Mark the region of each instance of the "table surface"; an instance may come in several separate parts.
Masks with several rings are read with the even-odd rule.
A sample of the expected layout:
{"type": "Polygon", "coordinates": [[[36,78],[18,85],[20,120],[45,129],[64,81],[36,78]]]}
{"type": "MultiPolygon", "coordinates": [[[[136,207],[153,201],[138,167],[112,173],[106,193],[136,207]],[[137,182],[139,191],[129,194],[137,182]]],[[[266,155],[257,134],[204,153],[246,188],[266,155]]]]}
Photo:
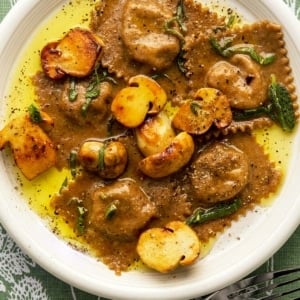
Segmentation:
{"type": "MultiPolygon", "coordinates": [[[[86,293],[75,288],[61,281],[50,274],[30,259],[27,255],[22,252],[10,237],[6,233],[4,228],[0,225],[0,300],[5,299],[61,299],[66,300],[70,299],[83,300],[103,300],[104,298],[97,297],[86,293]]],[[[255,272],[261,272],[278,268],[296,265],[300,265],[300,226],[280,250],[255,272]]],[[[18,0],[0,0],[0,21],[3,19],[9,10],[18,0]]],[[[300,0],[283,0],[298,18],[300,21],[300,0]]]]}

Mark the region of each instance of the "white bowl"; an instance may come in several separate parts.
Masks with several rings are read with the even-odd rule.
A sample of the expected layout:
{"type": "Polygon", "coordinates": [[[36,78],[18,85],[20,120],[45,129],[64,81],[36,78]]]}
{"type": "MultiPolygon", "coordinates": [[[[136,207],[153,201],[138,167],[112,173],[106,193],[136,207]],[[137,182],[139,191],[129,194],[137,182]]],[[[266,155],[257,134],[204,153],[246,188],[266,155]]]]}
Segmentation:
{"type": "MultiPolygon", "coordinates": [[[[212,251],[208,256],[191,267],[186,269],[181,269],[171,274],[164,275],[149,271],[130,271],[117,276],[104,265],[88,255],[78,252],[70,247],[53,233],[41,218],[29,208],[28,204],[15,190],[16,179],[4,156],[0,155],[0,221],[19,246],[34,260],[53,275],[70,284],[90,293],[109,298],[118,299],[186,299],[200,296],[222,287],[244,276],[254,270],[279,249],[292,234],[299,224],[300,220],[300,187],[299,183],[300,169],[300,133],[297,129],[292,147],[292,154],[290,164],[283,187],[272,207],[258,209],[256,213],[251,213],[237,223],[219,239],[212,251]]],[[[41,24],[67,1],[59,0],[46,0],[42,1],[26,0],[20,0],[3,21],[0,28],[1,41],[0,46],[0,100],[4,99],[16,65],[27,44],[41,24]]],[[[290,60],[294,73],[295,81],[299,94],[300,84],[300,54],[299,23],[284,4],[282,0],[249,1],[248,0],[228,1],[229,7],[235,7],[250,21],[258,19],[268,19],[282,24],[290,60]]],[[[5,101],[0,103],[0,116],[4,117],[5,101]]]]}

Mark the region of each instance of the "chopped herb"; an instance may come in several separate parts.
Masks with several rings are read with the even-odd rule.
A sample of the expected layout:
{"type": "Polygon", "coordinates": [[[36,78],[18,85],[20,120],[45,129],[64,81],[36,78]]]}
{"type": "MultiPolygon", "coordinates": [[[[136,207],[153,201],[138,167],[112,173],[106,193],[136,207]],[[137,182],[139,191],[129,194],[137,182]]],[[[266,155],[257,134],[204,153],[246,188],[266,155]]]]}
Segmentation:
{"type": "Polygon", "coordinates": [[[229,17],[227,22],[226,25],[227,28],[232,28],[236,21],[236,15],[230,15],[230,17],[229,17]]]}
{"type": "Polygon", "coordinates": [[[296,122],[295,117],[295,113],[293,107],[291,98],[288,91],[285,86],[276,82],[276,78],[273,74],[271,77],[271,83],[268,90],[270,103],[265,106],[261,106],[257,108],[238,111],[233,111],[233,119],[237,121],[242,121],[263,116],[267,116],[271,118],[275,122],[276,122],[281,126],[283,130],[288,131],[292,131],[294,127],[296,122]]]}
{"type": "Polygon", "coordinates": [[[186,224],[189,225],[196,225],[204,223],[210,221],[222,218],[230,215],[236,212],[242,205],[242,201],[240,199],[235,199],[233,202],[229,203],[224,203],[220,204],[208,209],[201,208],[197,208],[190,217],[186,220],[186,224]]]}
{"type": "Polygon", "coordinates": [[[39,110],[35,105],[31,104],[28,108],[29,116],[30,116],[30,120],[34,123],[39,123],[43,121],[43,119],[39,110]]]}
{"type": "Polygon", "coordinates": [[[81,234],[83,234],[85,230],[84,218],[85,214],[87,211],[87,209],[81,206],[79,206],[77,207],[78,211],[79,215],[78,214],[77,225],[77,231],[81,234]]]}
{"type": "Polygon", "coordinates": [[[164,73],[158,73],[160,74],[155,74],[152,76],[150,77],[155,80],[162,78],[165,78],[171,81],[170,76],[169,78],[168,74],[164,73]]]}
{"type": "Polygon", "coordinates": [[[184,44],[184,37],[181,32],[180,32],[173,28],[175,27],[173,26],[175,22],[178,23],[178,19],[177,17],[173,17],[165,22],[164,29],[166,33],[173,35],[178,38],[182,45],[183,42],[184,44]]]}
{"type": "Polygon", "coordinates": [[[60,188],[59,193],[63,193],[62,192],[65,187],[67,187],[68,183],[68,178],[66,177],[63,182],[60,188]]]}
{"type": "Polygon", "coordinates": [[[113,77],[109,76],[108,77],[108,72],[105,70],[103,70],[101,76],[99,76],[98,72],[98,68],[95,68],[95,71],[90,81],[86,90],[85,97],[86,101],[85,102],[82,106],[81,108],[81,112],[83,116],[86,116],[89,107],[93,100],[99,96],[101,92],[100,89],[100,83],[106,81],[112,82],[113,84],[117,84],[117,83],[113,77]]]}
{"type": "Polygon", "coordinates": [[[70,152],[69,161],[69,165],[71,172],[72,177],[74,178],[77,174],[77,151],[73,150],[70,152]]]}
{"type": "Polygon", "coordinates": [[[200,115],[199,114],[200,109],[201,111],[201,105],[198,103],[194,101],[193,100],[190,104],[190,109],[192,113],[196,116],[200,115]]]}
{"type": "Polygon", "coordinates": [[[232,41],[231,37],[224,38],[221,42],[217,41],[214,37],[210,38],[210,42],[212,46],[217,52],[219,54],[224,57],[230,57],[235,54],[245,54],[250,56],[253,60],[262,65],[266,65],[271,63],[274,62],[274,61],[276,57],[274,53],[257,53],[253,45],[249,44],[239,44],[232,46],[231,45],[232,41]]]}
{"type": "Polygon", "coordinates": [[[277,83],[274,74],[271,77],[271,83],[269,87],[269,97],[272,104],[271,111],[271,118],[279,123],[283,130],[287,131],[291,131],[294,127],[296,122],[294,109],[292,103],[291,97],[286,87],[281,84],[277,83]]]}
{"type": "Polygon", "coordinates": [[[69,101],[72,102],[76,101],[78,94],[76,87],[76,82],[74,78],[71,78],[70,80],[69,95],[69,101]]]}
{"type": "Polygon", "coordinates": [[[186,18],[184,5],[184,1],[183,0],[179,0],[177,7],[176,14],[174,17],[166,21],[164,25],[164,29],[166,33],[173,35],[179,39],[180,43],[180,51],[178,55],[177,56],[177,64],[178,68],[181,73],[186,74],[187,70],[184,65],[185,61],[184,56],[184,52],[183,48],[185,44],[185,40],[184,35],[186,33],[187,29],[184,23],[184,22],[186,18]],[[174,28],[176,24],[179,26],[180,31],[179,31],[174,28]]]}
{"type": "Polygon", "coordinates": [[[98,170],[100,171],[104,170],[105,166],[104,157],[105,159],[105,145],[102,145],[104,146],[100,148],[98,155],[98,170]]]}
{"type": "Polygon", "coordinates": [[[184,1],[182,0],[180,0],[177,6],[176,14],[178,23],[182,32],[187,32],[187,29],[184,22],[185,22],[186,16],[185,12],[184,1]]]}
{"type": "Polygon", "coordinates": [[[117,205],[119,204],[119,200],[115,200],[106,207],[105,214],[104,216],[106,220],[108,220],[112,219],[112,217],[116,214],[117,210],[117,205]]]}
{"type": "Polygon", "coordinates": [[[185,51],[181,49],[181,50],[178,55],[177,58],[177,66],[179,70],[182,74],[186,74],[187,72],[187,68],[185,67],[185,63],[186,61],[184,57],[185,53],[185,51]]]}

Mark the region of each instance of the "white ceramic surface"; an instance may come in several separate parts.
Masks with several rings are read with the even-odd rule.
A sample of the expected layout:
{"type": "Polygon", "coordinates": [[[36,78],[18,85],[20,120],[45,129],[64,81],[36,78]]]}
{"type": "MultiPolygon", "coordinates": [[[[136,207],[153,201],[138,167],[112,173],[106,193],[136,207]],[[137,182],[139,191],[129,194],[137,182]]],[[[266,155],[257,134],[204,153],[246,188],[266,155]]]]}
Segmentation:
{"type": "MultiPolygon", "coordinates": [[[[293,146],[293,155],[284,186],[271,208],[259,209],[257,213],[253,213],[234,225],[231,229],[222,236],[208,256],[188,269],[182,269],[170,274],[164,275],[153,272],[141,272],[133,271],[117,276],[105,266],[91,257],[78,252],[74,250],[52,233],[42,220],[33,212],[29,208],[25,201],[15,192],[15,178],[3,155],[0,156],[0,221],[20,247],[44,268],[59,278],[83,290],[109,298],[120,299],[186,299],[200,296],[222,287],[236,280],[252,271],[266,260],[283,245],[299,224],[300,220],[300,187],[299,183],[300,169],[300,133],[298,129],[293,146]]],[[[3,117],[5,105],[3,100],[9,83],[20,54],[28,41],[42,22],[66,1],[60,0],[20,0],[1,24],[0,31],[1,40],[0,47],[0,117],[3,117]]],[[[300,56],[299,23],[281,0],[247,1],[249,0],[232,1],[228,0],[229,7],[235,7],[250,21],[258,19],[268,19],[282,24],[293,70],[298,93],[300,89],[300,56]]]]}

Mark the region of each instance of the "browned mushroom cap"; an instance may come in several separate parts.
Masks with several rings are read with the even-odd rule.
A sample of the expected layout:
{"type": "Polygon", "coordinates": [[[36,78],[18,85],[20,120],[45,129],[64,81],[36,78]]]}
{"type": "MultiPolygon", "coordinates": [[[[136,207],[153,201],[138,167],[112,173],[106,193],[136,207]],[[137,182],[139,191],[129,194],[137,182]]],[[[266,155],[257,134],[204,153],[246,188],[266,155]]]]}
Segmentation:
{"type": "Polygon", "coordinates": [[[155,178],[161,178],[167,176],[180,170],[184,166],[188,163],[192,156],[195,148],[193,138],[189,134],[185,132],[180,132],[172,141],[162,152],[155,154],[149,156],[140,161],[139,167],[143,173],[150,177],[155,178]]]}
{"type": "Polygon", "coordinates": [[[80,28],[74,28],[69,31],[60,41],[50,42],[41,50],[41,57],[42,67],[47,76],[53,79],[59,79],[68,74],[75,77],[85,77],[91,73],[99,56],[103,43],[100,38],[88,30],[80,28]]]}
{"type": "Polygon", "coordinates": [[[127,165],[127,152],[125,146],[121,142],[115,141],[108,142],[107,144],[99,141],[86,141],[81,146],[78,154],[78,158],[80,163],[85,169],[89,171],[98,173],[99,176],[103,178],[110,179],[117,178],[124,172],[127,165]]]}
{"type": "Polygon", "coordinates": [[[192,134],[202,134],[209,130],[213,123],[219,128],[223,128],[228,126],[232,121],[232,113],[230,107],[229,102],[227,98],[223,93],[216,89],[212,88],[200,88],[196,93],[194,99],[186,100],[184,104],[180,107],[178,111],[174,117],[172,122],[174,127],[192,134]]]}
{"type": "Polygon", "coordinates": [[[164,106],[167,100],[167,97],[165,92],[156,81],[149,77],[144,75],[138,75],[133,77],[129,81],[129,86],[121,90],[115,97],[113,101],[111,106],[111,110],[117,120],[126,127],[133,128],[137,127],[142,124],[147,114],[154,114],[159,112],[164,106]]]}

